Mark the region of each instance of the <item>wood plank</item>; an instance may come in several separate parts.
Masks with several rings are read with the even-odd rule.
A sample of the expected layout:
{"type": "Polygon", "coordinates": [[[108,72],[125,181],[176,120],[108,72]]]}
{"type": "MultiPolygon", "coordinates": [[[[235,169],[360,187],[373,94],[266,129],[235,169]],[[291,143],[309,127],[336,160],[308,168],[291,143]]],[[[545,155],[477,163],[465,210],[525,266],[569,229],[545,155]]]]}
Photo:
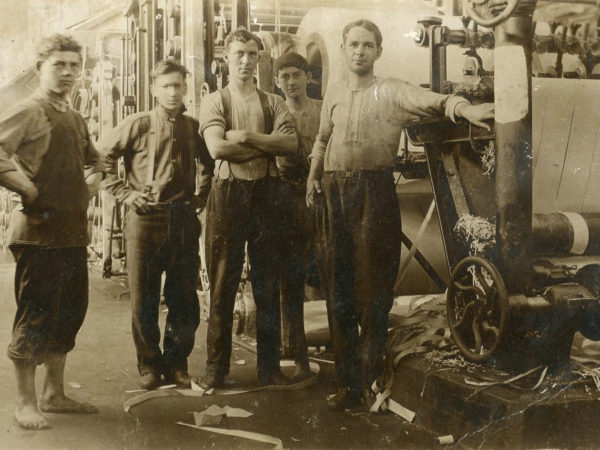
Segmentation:
{"type": "Polygon", "coordinates": [[[562,83],[567,80],[559,80],[547,79],[544,84],[544,89],[550,89],[552,94],[548,96],[547,105],[545,109],[544,124],[544,131],[541,137],[538,158],[536,162],[535,176],[533,180],[533,212],[549,212],[556,211],[556,202],[558,191],[558,181],[561,175],[565,152],[567,148],[575,104],[575,99],[572,95],[571,89],[567,89],[562,83]]]}
{"type": "Polygon", "coordinates": [[[543,132],[545,121],[545,112],[547,105],[549,89],[544,89],[544,79],[540,78],[534,78],[532,82],[532,147],[533,159],[532,163],[533,177],[535,177],[535,173],[537,162],[539,158],[541,139],[543,132]]]}
{"type": "Polygon", "coordinates": [[[599,130],[596,134],[596,141],[594,147],[590,171],[588,177],[582,209],[583,212],[600,212],[600,126],[599,130]]]}
{"type": "Polygon", "coordinates": [[[562,174],[558,181],[559,185],[556,207],[561,211],[574,211],[578,212],[582,210],[586,191],[587,182],[590,172],[598,130],[598,124],[600,124],[600,110],[592,99],[600,98],[600,84],[595,80],[563,80],[569,83],[575,84],[574,88],[575,107],[568,146],[565,156],[562,174]]]}

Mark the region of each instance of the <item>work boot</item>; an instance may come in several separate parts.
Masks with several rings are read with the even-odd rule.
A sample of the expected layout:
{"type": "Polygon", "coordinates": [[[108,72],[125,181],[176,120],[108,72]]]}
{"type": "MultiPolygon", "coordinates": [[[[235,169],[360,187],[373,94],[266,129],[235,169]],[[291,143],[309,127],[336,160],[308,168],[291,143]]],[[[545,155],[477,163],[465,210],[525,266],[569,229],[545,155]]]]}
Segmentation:
{"type": "Polygon", "coordinates": [[[161,385],[161,378],[159,373],[153,372],[146,372],[141,375],[140,385],[142,389],[151,390],[155,389],[161,385]]]}
{"type": "Polygon", "coordinates": [[[266,376],[259,376],[259,383],[261,386],[274,385],[287,385],[291,384],[291,380],[282,373],[279,369],[275,369],[266,376]]]}
{"type": "Polygon", "coordinates": [[[337,393],[327,398],[327,403],[328,409],[335,411],[342,411],[357,405],[361,404],[361,400],[360,393],[347,387],[338,389],[337,393]]]}
{"type": "Polygon", "coordinates": [[[310,370],[310,366],[308,361],[300,363],[296,362],[295,370],[291,378],[294,382],[298,382],[306,379],[310,377],[316,375],[310,370]]]}
{"type": "Polygon", "coordinates": [[[213,372],[208,372],[199,380],[198,385],[205,391],[215,388],[223,387],[224,383],[224,377],[217,374],[213,372]]]}
{"type": "Polygon", "coordinates": [[[187,370],[183,369],[177,369],[169,373],[166,377],[166,381],[170,384],[172,383],[182,387],[187,387],[188,389],[191,385],[192,378],[189,374],[187,370]]]}

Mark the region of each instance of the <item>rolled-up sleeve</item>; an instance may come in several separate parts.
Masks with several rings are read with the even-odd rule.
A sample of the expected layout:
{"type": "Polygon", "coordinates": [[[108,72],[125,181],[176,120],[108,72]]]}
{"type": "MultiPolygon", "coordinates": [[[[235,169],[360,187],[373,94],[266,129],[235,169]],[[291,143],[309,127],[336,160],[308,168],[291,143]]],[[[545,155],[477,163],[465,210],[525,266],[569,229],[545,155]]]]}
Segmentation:
{"type": "Polygon", "coordinates": [[[210,155],[206,146],[205,142],[198,129],[196,133],[196,158],[199,162],[198,170],[199,174],[197,192],[198,190],[198,195],[203,202],[206,202],[211,186],[211,180],[215,164],[213,159],[210,155]]]}
{"type": "Polygon", "coordinates": [[[225,130],[226,128],[226,123],[224,109],[221,99],[221,93],[218,91],[206,96],[202,99],[199,117],[199,132],[202,136],[204,130],[213,126],[219,126],[225,130]]]}
{"type": "Polygon", "coordinates": [[[101,187],[121,201],[125,200],[129,195],[131,190],[118,175],[118,160],[125,152],[129,147],[132,133],[135,122],[128,117],[116,127],[107,132],[97,144],[98,150],[101,156],[101,164],[106,175],[101,185],[101,187]]]}
{"type": "Polygon", "coordinates": [[[458,104],[462,103],[466,103],[470,104],[470,101],[465,98],[458,95],[450,95],[446,102],[445,116],[451,119],[456,124],[458,119],[455,113],[455,110],[458,104]]]}

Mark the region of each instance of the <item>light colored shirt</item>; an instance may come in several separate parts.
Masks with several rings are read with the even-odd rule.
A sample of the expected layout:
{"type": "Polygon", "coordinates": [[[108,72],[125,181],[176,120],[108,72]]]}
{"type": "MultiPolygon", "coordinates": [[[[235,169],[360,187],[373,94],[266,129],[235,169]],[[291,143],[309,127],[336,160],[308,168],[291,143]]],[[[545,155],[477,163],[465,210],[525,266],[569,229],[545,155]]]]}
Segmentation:
{"type": "MultiPolygon", "coordinates": [[[[265,133],[265,123],[261,104],[256,90],[249,96],[243,97],[233,89],[229,89],[231,96],[231,124],[233,130],[244,130],[259,133],[265,133]]],[[[267,176],[278,177],[277,167],[273,159],[265,156],[241,162],[235,162],[219,160],[215,160],[215,176],[219,178],[227,178],[232,177],[248,180],[255,180],[267,176]]],[[[203,98],[200,111],[200,133],[212,126],[222,127],[226,132],[226,120],[221,92],[217,91],[203,98]]],[[[273,133],[295,134],[294,122],[284,101],[278,95],[267,93],[270,108],[273,114],[273,133]]]]}
{"type": "Polygon", "coordinates": [[[307,104],[302,110],[296,111],[289,110],[294,121],[298,137],[299,147],[297,153],[292,156],[281,156],[277,157],[277,166],[281,177],[298,180],[306,180],[310,168],[308,158],[312,150],[319,128],[320,114],[322,101],[309,98],[307,104]]]}
{"type": "MultiPolygon", "coordinates": [[[[175,199],[188,199],[196,193],[205,202],[210,189],[211,175],[214,164],[198,131],[199,124],[197,120],[180,112],[174,117],[170,117],[160,105],[154,109],[157,119],[156,125],[158,137],[158,144],[156,148],[152,186],[152,191],[155,195],[155,201],[167,201],[175,199]],[[197,165],[199,174],[198,186],[196,189],[196,179],[197,165]]],[[[120,200],[124,200],[134,191],[143,192],[146,186],[148,175],[148,152],[150,128],[150,115],[155,113],[146,111],[128,116],[119,125],[108,132],[96,145],[102,154],[106,168],[106,177],[102,184],[103,188],[120,200]],[[118,176],[117,161],[122,155],[124,159],[127,183],[118,176]]]]}
{"type": "Polygon", "coordinates": [[[324,171],[383,170],[393,168],[398,149],[401,132],[407,122],[419,118],[445,115],[455,122],[454,109],[458,103],[468,101],[461,97],[437,94],[395,78],[380,79],[376,78],[371,85],[361,90],[351,90],[346,81],[332,85],[327,91],[322,105],[319,131],[310,158],[324,158],[324,171]]]}

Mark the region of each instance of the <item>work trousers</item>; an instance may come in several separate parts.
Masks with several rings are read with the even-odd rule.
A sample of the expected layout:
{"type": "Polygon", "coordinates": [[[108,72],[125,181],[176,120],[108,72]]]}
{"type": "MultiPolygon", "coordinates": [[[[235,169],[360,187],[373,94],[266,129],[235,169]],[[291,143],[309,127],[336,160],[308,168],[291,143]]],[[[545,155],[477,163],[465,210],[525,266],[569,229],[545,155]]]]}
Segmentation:
{"type": "Polygon", "coordinates": [[[40,364],[44,362],[44,358],[47,353],[55,353],[66,354],[74,348],[76,336],[84,320],[88,304],[88,287],[87,256],[85,247],[61,248],[52,248],[30,245],[10,245],[16,262],[15,291],[17,307],[13,328],[12,339],[8,347],[8,355],[11,360],[40,364]]]}
{"type": "Polygon", "coordinates": [[[335,356],[336,372],[340,385],[357,391],[368,389],[372,383],[382,372],[389,313],[393,304],[393,289],[399,266],[401,245],[400,237],[401,223],[398,201],[391,171],[366,172],[325,172],[322,181],[323,195],[319,196],[316,213],[319,223],[319,244],[328,294],[328,312],[335,356]]]}
{"type": "Polygon", "coordinates": [[[196,290],[198,281],[199,265],[199,246],[200,224],[196,214],[192,208],[186,207],[174,207],[169,210],[148,215],[139,215],[134,211],[129,211],[126,220],[126,244],[130,297],[132,309],[132,329],[140,374],[151,372],[167,374],[179,369],[187,369],[187,359],[194,347],[195,332],[199,324],[199,303],[196,290]],[[166,273],[164,292],[165,301],[168,309],[163,341],[163,352],[160,347],[160,330],[158,320],[162,272],[166,273]]]}
{"type": "Polygon", "coordinates": [[[278,179],[269,177],[253,181],[234,179],[214,179],[207,206],[206,260],[210,287],[210,312],[207,337],[207,372],[222,377],[228,374],[230,366],[234,302],[240,280],[244,260],[245,248],[247,242],[250,269],[249,277],[257,310],[257,366],[259,379],[267,377],[275,370],[279,370],[280,312],[279,304],[277,270],[277,221],[276,200],[278,179]]]}
{"type": "Polygon", "coordinates": [[[282,343],[289,348],[290,356],[299,364],[308,364],[307,347],[304,325],[304,287],[312,256],[313,219],[312,212],[306,205],[305,197],[306,191],[305,183],[283,180],[279,184],[278,204],[277,208],[281,216],[280,225],[280,232],[281,244],[279,253],[280,283],[280,299],[282,311],[282,317],[286,324],[283,328],[282,343]]]}

